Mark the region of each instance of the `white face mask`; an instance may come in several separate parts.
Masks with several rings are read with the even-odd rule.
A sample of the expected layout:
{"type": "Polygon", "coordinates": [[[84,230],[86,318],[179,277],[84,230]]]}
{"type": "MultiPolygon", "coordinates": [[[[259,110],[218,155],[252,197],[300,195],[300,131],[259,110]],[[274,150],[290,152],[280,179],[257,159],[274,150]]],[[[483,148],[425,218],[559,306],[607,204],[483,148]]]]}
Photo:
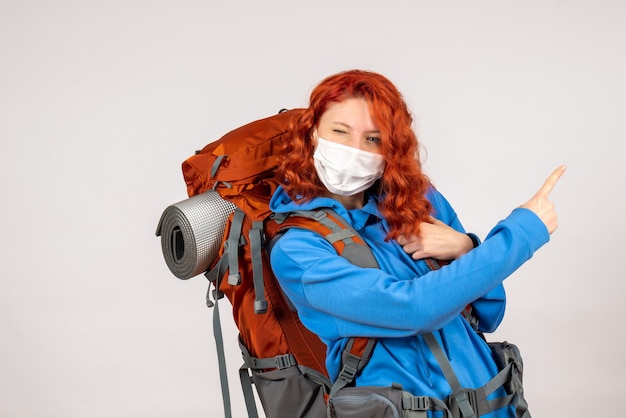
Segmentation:
{"type": "Polygon", "coordinates": [[[385,165],[383,156],[379,154],[365,151],[352,147],[340,144],[318,137],[316,149],[313,156],[315,168],[319,178],[330,192],[336,194],[344,196],[352,196],[367,189],[382,176],[385,165]]]}

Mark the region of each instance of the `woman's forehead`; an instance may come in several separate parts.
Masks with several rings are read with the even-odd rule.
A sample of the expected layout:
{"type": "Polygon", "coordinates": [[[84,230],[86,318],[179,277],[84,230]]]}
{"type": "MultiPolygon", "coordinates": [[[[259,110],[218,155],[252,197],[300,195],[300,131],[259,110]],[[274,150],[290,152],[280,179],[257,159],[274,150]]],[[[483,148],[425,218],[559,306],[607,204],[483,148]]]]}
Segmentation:
{"type": "Polygon", "coordinates": [[[378,129],[372,118],[370,110],[369,103],[364,98],[349,98],[339,102],[330,103],[320,119],[320,124],[326,124],[333,123],[345,125],[351,128],[357,128],[369,131],[376,131],[378,129]]]}

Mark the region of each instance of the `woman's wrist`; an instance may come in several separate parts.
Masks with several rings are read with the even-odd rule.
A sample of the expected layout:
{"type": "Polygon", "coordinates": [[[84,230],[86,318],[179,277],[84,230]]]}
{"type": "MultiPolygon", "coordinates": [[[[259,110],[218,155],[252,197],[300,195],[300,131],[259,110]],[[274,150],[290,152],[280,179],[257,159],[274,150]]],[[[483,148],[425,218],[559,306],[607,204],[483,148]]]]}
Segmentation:
{"type": "Polygon", "coordinates": [[[472,248],[471,249],[478,247],[480,244],[480,240],[476,234],[472,233],[466,233],[466,236],[470,238],[472,244],[472,248]]]}
{"type": "Polygon", "coordinates": [[[457,256],[454,258],[458,258],[465,254],[469,252],[480,244],[480,240],[475,234],[471,233],[463,233],[462,236],[462,245],[457,256]]]}

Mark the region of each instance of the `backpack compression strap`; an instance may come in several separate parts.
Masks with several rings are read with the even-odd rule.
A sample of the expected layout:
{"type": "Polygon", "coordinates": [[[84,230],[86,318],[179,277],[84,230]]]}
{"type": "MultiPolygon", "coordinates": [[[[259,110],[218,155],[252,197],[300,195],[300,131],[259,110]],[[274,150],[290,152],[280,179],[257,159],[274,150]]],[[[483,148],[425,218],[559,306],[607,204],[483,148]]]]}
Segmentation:
{"type": "MultiPolygon", "coordinates": [[[[239,270],[239,246],[243,244],[245,240],[242,235],[242,228],[245,217],[245,213],[237,207],[233,213],[232,220],[228,236],[224,243],[224,250],[222,255],[213,268],[206,275],[207,279],[212,282],[216,283],[219,290],[219,281],[228,270],[228,285],[235,286],[241,284],[241,276],[239,270]]],[[[248,236],[250,243],[250,249],[255,297],[255,303],[254,308],[256,313],[266,313],[268,305],[264,295],[263,278],[262,251],[264,243],[263,221],[254,221],[249,231],[248,236]]]]}

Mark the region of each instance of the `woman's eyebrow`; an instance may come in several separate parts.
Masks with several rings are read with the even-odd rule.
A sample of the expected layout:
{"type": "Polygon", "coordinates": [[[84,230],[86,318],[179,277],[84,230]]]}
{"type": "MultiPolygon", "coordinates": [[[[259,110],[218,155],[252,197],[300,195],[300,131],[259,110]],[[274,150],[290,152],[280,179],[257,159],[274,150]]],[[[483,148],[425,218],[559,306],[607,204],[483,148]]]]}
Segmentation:
{"type": "MultiPolygon", "coordinates": [[[[335,124],[340,125],[348,129],[348,130],[352,130],[352,128],[349,124],[339,121],[334,121],[331,123],[335,124]]],[[[371,134],[380,134],[380,131],[376,129],[372,129],[374,130],[365,131],[366,133],[371,134]]]]}
{"type": "Polygon", "coordinates": [[[340,125],[349,129],[353,129],[352,128],[350,125],[343,122],[338,121],[334,121],[331,123],[335,124],[340,125]]]}

